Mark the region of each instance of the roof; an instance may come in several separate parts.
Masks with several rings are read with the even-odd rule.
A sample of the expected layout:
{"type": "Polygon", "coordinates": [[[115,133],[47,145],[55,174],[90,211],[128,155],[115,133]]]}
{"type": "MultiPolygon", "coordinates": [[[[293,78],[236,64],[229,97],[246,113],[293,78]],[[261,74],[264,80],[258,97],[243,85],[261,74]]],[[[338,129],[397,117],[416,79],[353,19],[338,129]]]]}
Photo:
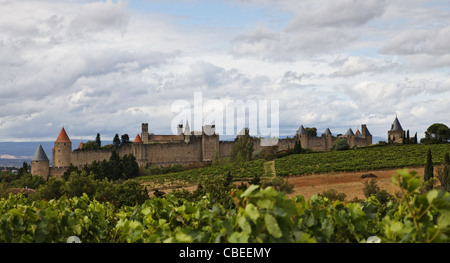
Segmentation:
{"type": "Polygon", "coordinates": [[[323,135],[332,135],[332,134],[329,128],[328,128],[324,131],[323,135]]]}
{"type": "Polygon", "coordinates": [[[83,147],[84,143],[82,142],[81,141],[77,149],[81,149],[79,150],[83,149],[83,147]]]}
{"type": "Polygon", "coordinates": [[[56,141],[54,142],[61,143],[71,143],[71,141],[68,136],[64,128],[65,127],[63,127],[56,141]]]}
{"type": "Polygon", "coordinates": [[[345,133],[344,137],[345,136],[354,136],[354,134],[351,128],[345,133]]]}
{"type": "Polygon", "coordinates": [[[391,130],[396,131],[403,131],[403,129],[399,122],[398,118],[396,117],[391,127],[391,130]]]}
{"type": "Polygon", "coordinates": [[[365,127],[365,132],[366,136],[371,136],[371,134],[368,129],[367,126],[363,126],[365,127]]]}
{"type": "Polygon", "coordinates": [[[32,158],[32,161],[49,161],[49,160],[41,144],[40,143],[37,149],[32,158]]]}
{"type": "Polygon", "coordinates": [[[134,141],[134,143],[143,143],[142,139],[138,133],[134,141]]]}
{"type": "Polygon", "coordinates": [[[303,126],[302,124],[299,129],[298,129],[296,133],[299,135],[307,135],[307,133],[304,127],[303,126]]]}

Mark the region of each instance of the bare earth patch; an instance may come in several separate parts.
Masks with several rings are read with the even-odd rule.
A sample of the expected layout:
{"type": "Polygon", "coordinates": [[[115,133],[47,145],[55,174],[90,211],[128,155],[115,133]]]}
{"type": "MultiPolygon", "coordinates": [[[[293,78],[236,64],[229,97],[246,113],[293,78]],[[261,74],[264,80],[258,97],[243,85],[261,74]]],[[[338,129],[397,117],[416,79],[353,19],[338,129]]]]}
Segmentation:
{"type": "MultiPolygon", "coordinates": [[[[346,200],[349,201],[355,198],[363,199],[365,198],[363,190],[365,182],[375,179],[381,190],[385,190],[391,195],[395,193],[394,187],[391,181],[392,176],[400,169],[389,169],[387,170],[368,171],[356,172],[336,172],[332,173],[287,177],[289,183],[294,185],[294,192],[286,196],[290,198],[297,195],[302,195],[307,199],[314,195],[316,195],[330,189],[334,189],[341,193],[346,193],[346,200]]],[[[197,184],[180,186],[169,186],[168,185],[155,187],[167,193],[169,193],[176,189],[180,190],[185,189],[191,192],[197,188],[197,184]]],[[[408,170],[417,172],[417,175],[423,178],[424,171],[424,167],[414,168],[407,168],[408,170]]],[[[153,197],[153,191],[151,186],[147,185],[149,191],[149,195],[153,197]]],[[[234,183],[238,184],[241,182],[236,182],[234,183]]]]}
{"type": "MultiPolygon", "coordinates": [[[[393,184],[391,182],[392,175],[396,174],[399,169],[391,169],[389,170],[370,171],[358,172],[345,172],[322,174],[293,177],[288,178],[289,183],[294,185],[294,193],[288,195],[288,197],[299,195],[303,195],[306,199],[312,196],[323,192],[330,189],[334,189],[341,193],[345,193],[347,197],[346,200],[351,200],[356,197],[356,198],[365,199],[363,191],[364,183],[373,179],[376,179],[377,183],[381,190],[386,190],[389,194],[393,194],[394,192],[393,184]],[[362,179],[361,175],[373,174],[378,178],[373,178],[371,177],[362,179]]],[[[408,168],[409,171],[415,171],[421,177],[423,177],[424,168],[408,168]]]]}

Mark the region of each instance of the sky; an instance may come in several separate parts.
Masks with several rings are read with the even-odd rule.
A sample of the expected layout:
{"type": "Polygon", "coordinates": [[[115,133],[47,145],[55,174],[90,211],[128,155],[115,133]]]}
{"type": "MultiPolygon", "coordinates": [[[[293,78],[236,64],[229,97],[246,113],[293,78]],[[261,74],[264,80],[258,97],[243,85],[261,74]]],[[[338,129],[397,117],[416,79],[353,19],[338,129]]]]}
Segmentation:
{"type": "Polygon", "coordinates": [[[365,123],[373,136],[385,137],[397,115],[404,129],[421,138],[432,123],[450,124],[450,1],[404,0],[383,1],[379,0],[280,0],[276,1],[262,0],[113,0],[99,1],[77,0],[0,0],[0,141],[54,141],[63,126],[72,139],[94,139],[99,132],[104,140],[111,140],[115,134],[129,134],[132,139],[141,131],[141,123],[149,123],[149,132],[157,134],[171,134],[173,123],[184,123],[172,106],[180,99],[194,105],[194,94],[201,94],[203,102],[212,101],[223,106],[228,101],[279,101],[279,136],[293,136],[300,125],[317,128],[319,135],[328,127],[334,134],[345,133],[350,127],[355,131],[365,123]]]}

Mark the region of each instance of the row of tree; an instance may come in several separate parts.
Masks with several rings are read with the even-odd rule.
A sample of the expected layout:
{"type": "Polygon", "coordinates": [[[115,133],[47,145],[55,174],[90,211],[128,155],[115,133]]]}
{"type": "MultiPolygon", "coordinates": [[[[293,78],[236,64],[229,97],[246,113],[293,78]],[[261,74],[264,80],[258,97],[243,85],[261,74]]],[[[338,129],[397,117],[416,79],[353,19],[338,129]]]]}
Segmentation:
{"type": "Polygon", "coordinates": [[[0,173],[0,197],[7,197],[10,193],[24,188],[33,189],[31,192],[27,192],[30,198],[51,200],[49,199],[57,199],[63,196],[72,197],[81,196],[84,192],[90,197],[102,201],[108,201],[118,206],[127,205],[133,205],[144,202],[149,197],[145,187],[135,180],[128,180],[139,176],[139,167],[134,156],[130,154],[120,157],[117,151],[113,149],[110,159],[99,162],[95,161],[91,164],[86,166],[81,169],[72,165],[68,168],[61,178],[50,177],[47,181],[41,176],[34,176],[29,173],[29,165],[25,162],[17,174],[4,172],[0,173]]]}
{"type": "Polygon", "coordinates": [[[98,132],[95,141],[89,141],[85,143],[83,143],[83,150],[89,150],[110,149],[118,149],[122,147],[122,146],[131,142],[128,134],[124,134],[119,137],[118,133],[114,136],[112,145],[110,144],[102,146],[102,143],[101,138],[99,133],[98,132]]]}
{"type": "Polygon", "coordinates": [[[119,180],[125,180],[134,178],[139,176],[139,167],[137,162],[135,156],[131,154],[120,157],[117,151],[113,149],[109,160],[95,161],[88,165],[85,165],[82,170],[77,167],[72,165],[67,169],[63,175],[64,178],[68,179],[74,171],[78,173],[78,174],[82,172],[91,173],[95,175],[95,179],[101,180],[106,178],[106,179],[114,181],[119,180]]]}

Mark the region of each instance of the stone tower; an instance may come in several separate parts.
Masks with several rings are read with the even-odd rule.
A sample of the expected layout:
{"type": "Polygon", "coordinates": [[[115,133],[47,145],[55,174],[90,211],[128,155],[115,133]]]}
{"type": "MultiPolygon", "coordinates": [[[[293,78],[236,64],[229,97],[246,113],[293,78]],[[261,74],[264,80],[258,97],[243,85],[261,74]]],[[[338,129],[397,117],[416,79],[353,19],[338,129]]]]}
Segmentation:
{"type": "Polygon", "coordinates": [[[391,128],[388,132],[388,140],[393,142],[396,143],[401,143],[404,133],[404,131],[397,117],[397,115],[392,125],[391,124],[391,128]]]}
{"type": "Polygon", "coordinates": [[[70,166],[71,163],[72,145],[71,141],[68,136],[64,128],[63,127],[55,143],[53,151],[53,167],[66,167],[70,166]]]}
{"type": "Polygon", "coordinates": [[[309,136],[305,129],[303,125],[302,124],[296,132],[295,138],[298,140],[300,140],[302,148],[306,148],[309,147],[308,142],[309,136]]]}
{"type": "Polygon", "coordinates": [[[219,137],[215,132],[215,125],[207,125],[202,127],[202,160],[205,162],[212,162],[218,154],[219,152],[219,137]]]}
{"type": "Polygon", "coordinates": [[[367,130],[367,126],[366,124],[362,124],[361,129],[361,137],[364,138],[368,139],[370,143],[371,145],[372,143],[372,136],[368,129],[367,130]]]}
{"type": "Polygon", "coordinates": [[[41,145],[40,143],[39,145],[31,160],[31,173],[32,175],[36,175],[44,177],[44,179],[47,179],[49,175],[49,160],[46,154],[41,145]]]}
{"type": "Polygon", "coordinates": [[[142,129],[141,127],[142,131],[141,138],[144,144],[148,144],[149,137],[148,128],[148,123],[142,123],[142,129]]]}

